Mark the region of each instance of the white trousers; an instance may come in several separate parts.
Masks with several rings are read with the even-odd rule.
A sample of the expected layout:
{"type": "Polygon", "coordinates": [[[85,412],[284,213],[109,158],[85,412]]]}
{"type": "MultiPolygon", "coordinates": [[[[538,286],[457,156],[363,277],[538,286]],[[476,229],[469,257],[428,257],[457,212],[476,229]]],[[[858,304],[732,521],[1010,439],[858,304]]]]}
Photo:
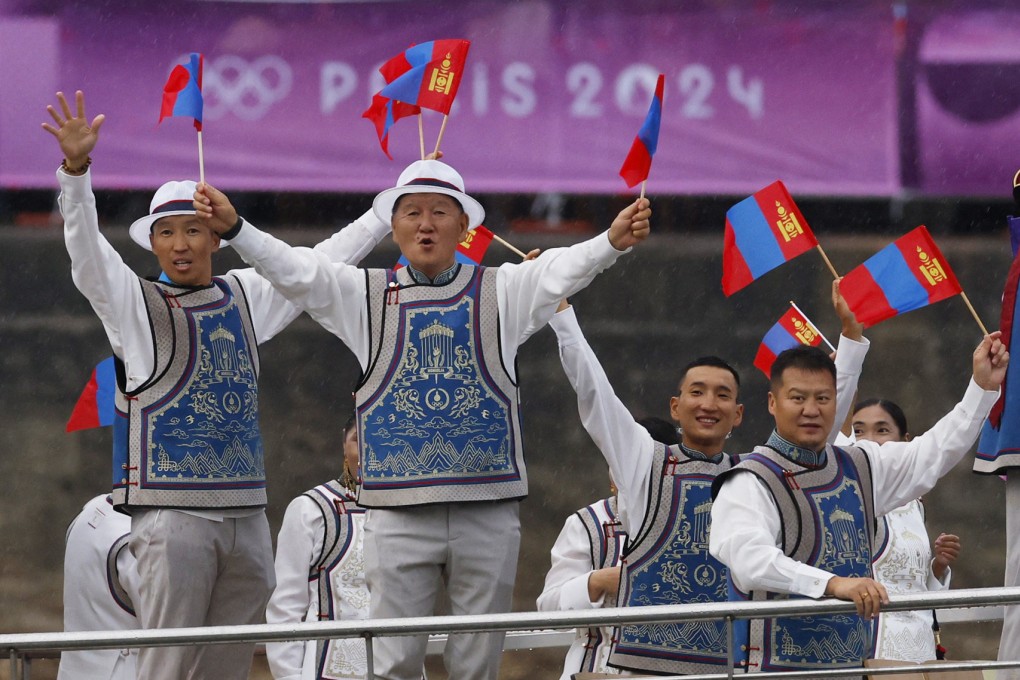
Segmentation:
{"type": "MultiPolygon", "coordinates": [[[[275,584],[271,539],[265,512],[241,518],[215,521],[168,509],[151,509],[133,511],[130,547],[137,560],[140,579],[138,615],[143,629],[149,629],[260,623],[264,621],[265,608],[275,584]]],[[[138,677],[148,680],[248,680],[255,644],[219,644],[202,646],[142,648],[138,660],[138,677]]]]}
{"type": "MultiPolygon", "coordinates": [[[[1020,469],[1011,469],[1007,472],[1006,493],[1006,560],[1004,586],[1011,587],[1020,586],[1020,469]]],[[[998,657],[999,661],[1020,660],[1020,605],[1005,607],[998,657]]],[[[1008,671],[999,671],[1001,678],[1020,678],[1020,670],[1013,669],[1008,671]]]]}
{"type": "MultiPolygon", "coordinates": [[[[436,611],[438,596],[444,584],[450,615],[502,613],[510,610],[520,542],[519,501],[502,501],[446,504],[393,509],[370,509],[367,513],[364,544],[366,575],[371,595],[371,619],[431,616],[436,611]]],[[[443,657],[449,676],[458,680],[497,680],[504,636],[500,633],[450,635],[443,657]]],[[[428,636],[377,638],[374,642],[375,674],[382,680],[421,680],[428,636]]]]}

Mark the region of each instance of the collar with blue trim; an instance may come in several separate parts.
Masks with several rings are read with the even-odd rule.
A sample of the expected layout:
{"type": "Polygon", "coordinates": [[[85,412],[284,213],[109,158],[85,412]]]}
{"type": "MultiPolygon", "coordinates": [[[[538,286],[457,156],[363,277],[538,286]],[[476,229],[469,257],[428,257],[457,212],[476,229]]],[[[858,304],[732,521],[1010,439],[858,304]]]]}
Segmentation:
{"type": "Polygon", "coordinates": [[[768,448],[772,448],[785,458],[802,465],[812,467],[822,467],[826,462],[826,455],[825,448],[817,452],[795,445],[782,437],[774,430],[765,444],[768,448]]]}
{"type": "Polygon", "coordinates": [[[681,441],[679,444],[679,448],[688,456],[692,458],[709,462],[716,463],[721,462],[726,452],[721,452],[713,456],[709,456],[702,452],[687,446],[681,441]]]}
{"type": "Polygon", "coordinates": [[[409,274],[416,283],[423,285],[433,285],[437,286],[444,285],[452,281],[459,272],[460,263],[455,262],[453,266],[437,274],[435,278],[431,279],[425,274],[410,265],[406,266],[409,274]]]}

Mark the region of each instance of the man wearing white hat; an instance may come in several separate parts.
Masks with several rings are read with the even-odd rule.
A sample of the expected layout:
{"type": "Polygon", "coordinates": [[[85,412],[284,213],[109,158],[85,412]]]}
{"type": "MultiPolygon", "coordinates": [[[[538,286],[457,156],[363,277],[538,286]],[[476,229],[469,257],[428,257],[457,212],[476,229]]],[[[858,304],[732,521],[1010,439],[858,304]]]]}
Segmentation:
{"type": "MultiPolygon", "coordinates": [[[[194,181],[168,182],[157,190],[147,215],[130,226],[132,240],[154,253],[168,280],[150,281],[136,276],[99,232],[89,167],[104,116],[86,119],[83,93],[77,92],[75,114],[62,94],[58,92],[59,108],[46,107],[56,125],[43,125],[58,141],[65,158],[56,175],[61,186],[60,207],[65,220],[65,240],[72,263],[72,279],[101,319],[118,363],[117,417],[114,428],[114,506],[132,516],[130,549],[137,559],[141,585],[136,606],[143,629],[259,623],[274,585],[273,558],[267,520],[263,450],[258,421],[258,345],[274,336],[301,312],[251,269],[235,270],[220,278],[212,275],[212,256],[221,246],[219,235],[197,218],[193,207],[194,181]]],[[[247,679],[254,644],[195,647],[156,647],[141,650],[137,677],[154,680],[190,678],[247,679]]],[[[356,263],[390,230],[370,213],[316,248],[326,256],[356,263]]]]}
{"type": "MultiPolygon", "coordinates": [[[[392,225],[394,239],[410,265],[397,270],[362,270],[333,262],[308,249],[291,247],[239,219],[223,193],[200,185],[195,204],[199,214],[282,292],[348,345],[360,362],[364,374],[355,396],[361,449],[360,504],[369,508],[365,531],[366,572],[372,597],[371,618],[431,616],[443,580],[453,614],[475,614],[509,611],[521,533],[517,502],[527,494],[517,389],[516,357],[518,347],[550,319],[560,299],[579,291],[626,250],[648,236],[650,211],[644,198],[623,210],[606,233],[568,248],[550,250],[535,260],[488,269],[455,262],[456,245],[485,218],[482,206],[465,192],[462,177],[451,167],[435,159],[415,162],[401,174],[396,187],[379,193],[373,205],[377,218],[392,225]]],[[[497,677],[503,634],[451,635],[444,658],[451,677],[463,680],[497,677]]],[[[411,680],[420,677],[426,641],[423,636],[376,639],[376,674],[380,679],[411,680]]]]}

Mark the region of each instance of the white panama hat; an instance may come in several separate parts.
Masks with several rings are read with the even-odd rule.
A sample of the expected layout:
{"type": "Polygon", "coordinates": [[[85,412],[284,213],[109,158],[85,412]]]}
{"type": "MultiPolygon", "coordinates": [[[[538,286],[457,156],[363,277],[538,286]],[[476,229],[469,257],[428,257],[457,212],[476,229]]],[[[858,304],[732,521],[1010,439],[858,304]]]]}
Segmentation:
{"type": "Polygon", "coordinates": [[[374,198],[373,209],[377,217],[385,223],[390,225],[394,206],[401,196],[411,193],[440,193],[450,196],[458,201],[468,217],[468,228],[473,229],[484,222],[485,211],[479,202],[465,193],[463,180],[460,174],[450,166],[438,160],[420,160],[414,162],[403,171],[398,179],[396,187],[382,191],[374,198]]]}
{"type": "MultiPolygon", "coordinates": [[[[164,217],[176,215],[196,215],[193,204],[196,182],[189,180],[182,181],[171,181],[164,184],[156,191],[150,203],[150,214],[133,222],[129,229],[129,234],[133,241],[145,249],[151,251],[150,233],[154,222],[164,217]]],[[[221,240],[220,249],[230,246],[227,241],[221,240]]]]}

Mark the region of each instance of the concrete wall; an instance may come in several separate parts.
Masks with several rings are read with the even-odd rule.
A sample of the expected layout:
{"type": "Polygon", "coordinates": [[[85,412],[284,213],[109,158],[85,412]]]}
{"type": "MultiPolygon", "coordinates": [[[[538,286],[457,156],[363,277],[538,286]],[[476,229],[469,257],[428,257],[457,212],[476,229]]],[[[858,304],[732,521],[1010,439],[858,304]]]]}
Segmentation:
{"type": "MultiPolygon", "coordinates": [[[[108,489],[110,435],[102,429],[65,435],[63,426],[94,364],[111,353],[100,324],[70,280],[68,258],[58,231],[0,230],[0,542],[0,631],[59,630],[62,548],[65,526],[87,499],[108,489]]],[[[720,291],[722,237],[655,235],[574,299],[582,325],[618,392],[635,414],[667,417],[679,367],[694,357],[714,352],[730,359],[742,374],[747,415],[729,450],[744,450],[764,440],[771,428],[765,406],[766,380],[751,364],[762,335],[793,298],[835,343],[839,327],[830,303],[831,278],[817,253],[808,253],[727,300],[720,291]]],[[[351,407],[350,393],[359,371],[347,348],[305,316],[262,348],[262,418],[270,483],[269,517],[275,533],[290,498],[338,474],[341,463],[338,432],[351,407]]],[[[549,562],[548,551],[568,513],[608,493],[606,466],[577,420],[576,402],[560,368],[553,333],[545,328],[522,348],[519,357],[531,494],[523,506],[524,535],[515,605],[518,610],[532,609],[549,562]]],[[[923,431],[958,400],[969,376],[970,355],[981,334],[960,299],[956,298],[884,323],[868,333],[873,343],[860,394],[891,398],[904,406],[914,432],[923,431]]],[[[999,479],[971,475],[965,461],[926,500],[930,531],[960,533],[965,549],[954,571],[954,587],[972,587],[1002,584],[1002,485],[999,479]]],[[[944,251],[987,326],[997,327],[1001,288],[1010,260],[1006,237],[993,239],[939,239],[944,251]]],[[[827,253],[841,272],[850,270],[892,237],[826,238],[827,253]]],[[[111,229],[115,246],[140,274],[156,271],[151,256],[132,245],[123,228],[111,229]]],[[[510,236],[522,249],[560,245],[554,238],[529,235],[510,236]]],[[[365,261],[368,266],[388,266],[397,256],[389,241],[365,261]]],[[[291,243],[312,243],[325,235],[319,232],[281,233],[291,243]]],[[[238,263],[229,249],[219,256],[218,272],[238,263]]],[[[494,264],[510,254],[494,244],[486,262],[494,264]]]]}

